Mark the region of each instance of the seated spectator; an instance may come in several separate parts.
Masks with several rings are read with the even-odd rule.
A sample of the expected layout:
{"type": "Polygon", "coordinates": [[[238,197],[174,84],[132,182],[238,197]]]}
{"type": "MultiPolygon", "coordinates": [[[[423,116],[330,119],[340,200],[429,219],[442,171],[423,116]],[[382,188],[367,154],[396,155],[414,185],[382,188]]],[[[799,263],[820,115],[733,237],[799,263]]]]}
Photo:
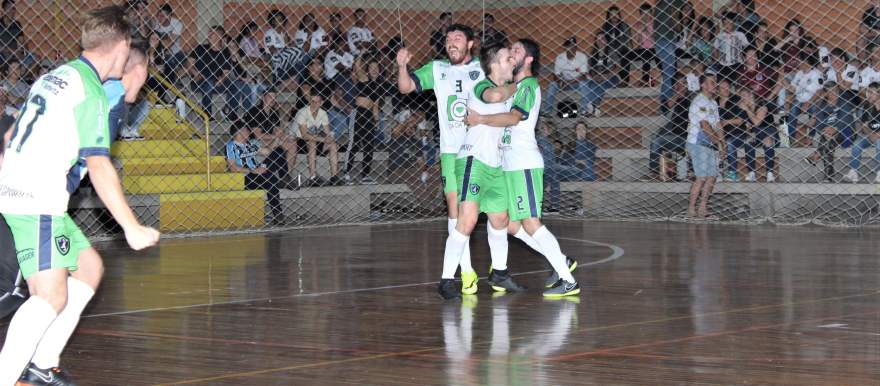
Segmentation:
{"type": "Polygon", "coordinates": [[[716,38],[716,30],[715,23],[709,18],[702,16],[699,20],[696,32],[691,38],[690,44],[688,46],[688,50],[691,57],[698,62],[705,66],[714,63],[713,55],[714,49],[713,45],[716,38]]]}
{"type": "Polygon", "coordinates": [[[446,56],[445,48],[446,46],[445,39],[446,41],[446,30],[452,23],[452,12],[442,12],[439,18],[438,29],[432,32],[430,39],[430,46],[434,49],[436,58],[442,58],[446,56]]]}
{"type": "Polygon", "coordinates": [[[344,172],[345,182],[353,181],[350,173],[353,167],[355,155],[359,152],[363,152],[363,159],[361,169],[361,183],[374,185],[375,181],[370,175],[373,157],[377,143],[377,135],[381,106],[392,85],[382,78],[378,61],[371,59],[365,62],[361,56],[355,61],[356,93],[353,132],[347,154],[347,160],[344,172]]]}
{"type": "Polygon", "coordinates": [[[15,20],[16,12],[16,0],[3,0],[0,6],[0,10],[2,10],[2,15],[0,15],[0,67],[18,61],[21,56],[21,51],[24,47],[24,34],[21,24],[15,20]]]}
{"type": "Polygon", "coordinates": [[[5,87],[0,86],[0,110],[0,115],[9,116],[17,116],[19,110],[14,106],[19,106],[10,103],[9,94],[5,87]]]}
{"type": "MultiPolygon", "coordinates": [[[[619,6],[612,6],[607,9],[605,21],[600,28],[598,34],[602,36],[609,49],[608,53],[614,63],[620,64],[629,53],[631,38],[629,25],[621,18],[619,6]]],[[[620,67],[618,76],[624,83],[628,83],[628,68],[620,67]]]]}
{"type": "Polygon", "coordinates": [[[232,125],[231,130],[232,138],[226,145],[226,155],[228,167],[231,172],[245,174],[245,187],[249,190],[266,190],[268,202],[272,212],[271,223],[276,224],[281,224],[285,222],[280,200],[279,183],[275,174],[270,171],[266,165],[256,161],[259,150],[259,145],[250,141],[251,131],[245,126],[232,125]]]}
{"type": "Polygon", "coordinates": [[[306,13],[302,18],[299,24],[298,29],[294,36],[294,44],[299,48],[304,50],[308,47],[311,50],[316,50],[329,44],[328,37],[325,31],[317,22],[311,13],[306,13]],[[308,46],[305,45],[309,42],[308,46]]]}
{"type": "Polygon", "coordinates": [[[786,25],[783,31],[783,39],[773,49],[781,54],[782,72],[787,81],[791,81],[794,75],[797,71],[801,62],[801,54],[805,49],[808,42],[805,35],[805,31],[798,19],[791,19],[786,25]]]}
{"type": "Polygon", "coordinates": [[[727,170],[725,178],[726,181],[734,182],[738,181],[737,174],[737,150],[740,148],[745,148],[747,153],[750,149],[751,143],[747,140],[746,123],[748,117],[745,112],[739,105],[739,97],[733,90],[729,80],[722,78],[718,80],[718,97],[719,115],[720,119],[719,126],[723,131],[726,144],[727,170]]]}
{"type": "Polygon", "coordinates": [[[146,40],[155,24],[152,16],[147,9],[147,0],[126,0],[124,4],[124,10],[128,20],[131,25],[131,33],[133,39],[146,40]]]}
{"type": "Polygon", "coordinates": [[[156,22],[154,27],[154,31],[167,39],[169,43],[165,46],[169,51],[169,55],[165,60],[164,64],[168,67],[168,72],[175,72],[184,62],[186,58],[182,48],[182,32],[183,26],[180,20],[174,16],[172,7],[167,3],[160,6],[159,11],[156,15],[156,22]]]}
{"type": "Polygon", "coordinates": [[[786,122],[789,136],[794,139],[798,130],[798,117],[802,112],[806,112],[812,116],[813,112],[816,93],[820,90],[823,80],[822,74],[817,67],[817,58],[811,55],[802,57],[800,67],[792,80],[788,85],[787,88],[794,96],[786,122]]]}
{"type": "Polygon", "coordinates": [[[876,82],[880,82],[880,46],[877,46],[868,52],[868,59],[866,64],[859,74],[859,78],[860,88],[864,90],[872,83],[876,82]]]}
{"type": "Polygon", "coordinates": [[[24,72],[20,62],[15,61],[8,64],[4,78],[0,84],[3,87],[8,91],[9,103],[15,106],[21,106],[25,101],[30,91],[30,85],[24,81],[24,72]]]}
{"type": "Polygon", "coordinates": [[[327,31],[329,44],[332,46],[338,41],[343,41],[347,38],[345,30],[342,25],[342,18],[341,14],[337,13],[331,13],[329,17],[329,23],[330,27],[327,31]]]}
{"type": "Polygon", "coordinates": [[[722,30],[713,43],[714,51],[713,55],[718,66],[718,70],[719,80],[726,80],[731,83],[737,82],[739,77],[742,65],[744,49],[749,46],[749,42],[746,37],[742,32],[735,30],[735,16],[731,14],[726,14],[722,23],[722,30]]]}
{"type": "MultiPolygon", "coordinates": [[[[352,107],[344,99],[342,90],[338,89],[331,89],[329,108],[326,109],[332,133],[337,142],[342,143],[343,137],[349,145],[352,139],[349,135],[352,130],[352,126],[354,123],[354,117],[352,107]]],[[[324,106],[328,105],[325,101],[324,106]]],[[[309,94],[306,94],[306,100],[309,94]]],[[[323,93],[322,98],[323,101],[323,93]]]]}
{"type": "Polygon", "coordinates": [[[743,88],[738,91],[741,98],[739,106],[745,112],[748,142],[746,146],[746,161],[748,172],[744,182],[757,182],[756,148],[762,148],[764,155],[766,170],[766,182],[771,183],[776,181],[774,172],[775,168],[775,149],[777,145],[777,135],[778,131],[774,124],[771,112],[775,108],[768,100],[758,97],[751,88],[743,88]]]}
{"type": "Polygon", "coordinates": [[[545,185],[550,191],[548,212],[554,212],[558,211],[561,199],[561,181],[566,177],[582,175],[583,171],[572,166],[567,166],[559,161],[557,154],[557,148],[550,136],[553,131],[553,127],[549,120],[541,120],[537,123],[540,130],[536,133],[536,140],[544,162],[544,177],[545,185]]]}
{"type": "Polygon", "coordinates": [[[830,65],[825,74],[826,82],[835,82],[840,95],[840,107],[845,118],[845,123],[841,125],[840,138],[840,146],[847,148],[851,145],[853,138],[852,126],[854,119],[854,110],[860,105],[859,88],[859,67],[852,61],[850,61],[848,55],[841,48],[833,48],[830,53],[830,65]]]}
{"type": "Polygon", "coordinates": [[[263,46],[269,56],[274,55],[277,51],[287,47],[288,38],[286,31],[288,23],[288,18],[283,12],[277,9],[269,10],[267,17],[267,22],[270,27],[263,32],[263,46]]]}
{"type": "Polygon", "coordinates": [[[289,187],[292,183],[290,172],[295,170],[298,151],[296,138],[287,134],[283,128],[283,123],[276,99],[276,94],[274,90],[267,90],[261,97],[260,102],[249,110],[244,116],[242,124],[249,128],[256,140],[260,141],[265,151],[259,155],[265,157],[265,161],[259,160],[259,162],[267,164],[272,172],[276,172],[280,181],[289,187]]]}
{"type": "Polygon", "coordinates": [[[224,110],[225,116],[233,120],[236,116],[235,111],[246,97],[243,93],[244,86],[237,77],[234,60],[231,52],[227,49],[225,40],[226,38],[224,29],[220,26],[212,26],[208,35],[208,43],[197,46],[193,51],[188,61],[189,74],[193,78],[195,90],[203,94],[201,102],[202,108],[210,115],[212,111],[212,97],[216,94],[224,94],[226,101],[226,106],[224,110]]]}
{"type": "Polygon", "coordinates": [[[716,91],[716,80],[714,75],[702,75],[700,80],[701,92],[691,103],[689,110],[689,118],[688,135],[686,147],[696,178],[690,190],[687,213],[688,217],[706,218],[709,216],[707,207],[709,198],[712,193],[718,172],[717,168],[718,164],[717,151],[725,147],[724,138],[719,126],[719,107],[715,101],[716,91]],[[700,200],[698,209],[696,202],[700,200]]]}
{"type": "Polygon", "coordinates": [[[495,28],[495,19],[493,15],[489,13],[483,13],[483,27],[480,33],[480,41],[482,46],[486,46],[493,43],[508,44],[508,38],[506,33],[495,28]]]}
{"type": "Polygon", "coordinates": [[[237,39],[240,47],[245,57],[251,60],[262,60],[264,51],[256,37],[257,26],[256,22],[252,21],[246,24],[243,28],[237,39]]]}
{"type": "Polygon", "coordinates": [[[555,96],[561,89],[576,88],[581,95],[581,102],[579,108],[587,114],[597,116],[601,114],[596,106],[598,105],[607,90],[614,87],[618,84],[618,76],[612,75],[600,83],[592,79],[588,58],[585,54],[577,50],[577,37],[571,37],[562,45],[567,49],[557,57],[554,68],[554,80],[550,84],[546,98],[545,111],[555,111],[555,96]]]}
{"type": "Polygon", "coordinates": [[[594,39],[594,43],[589,55],[589,61],[588,68],[592,79],[599,83],[603,83],[613,78],[619,83],[618,73],[620,69],[619,57],[613,56],[613,49],[608,46],[603,34],[597,32],[594,39]]]}
{"type": "MultiPolygon", "coordinates": [[[[665,153],[679,154],[683,155],[688,132],[689,91],[687,78],[682,73],[677,73],[674,82],[674,95],[667,102],[670,115],[668,121],[659,130],[650,143],[649,164],[650,170],[653,175],[658,176],[662,181],[667,177],[660,174],[661,170],[660,166],[661,156],[665,153]]],[[[679,164],[677,179],[682,180],[686,177],[687,169],[687,160],[683,159],[679,164]]]]}
{"type": "Polygon", "coordinates": [[[853,183],[859,182],[860,178],[861,154],[863,150],[872,146],[875,148],[875,160],[874,171],[878,173],[875,179],[875,183],[880,183],[880,82],[873,82],[866,88],[866,95],[867,105],[864,112],[861,117],[859,126],[861,134],[859,138],[852,146],[852,155],[850,163],[850,169],[844,178],[853,183]]]}
{"type": "Polygon", "coordinates": [[[321,95],[313,91],[310,95],[310,101],[309,105],[299,110],[292,124],[295,134],[299,139],[297,145],[299,149],[307,148],[308,154],[308,161],[309,175],[308,186],[319,186],[323,184],[323,179],[318,176],[316,170],[316,159],[319,153],[322,156],[328,155],[331,176],[328,182],[332,185],[338,185],[342,182],[338,175],[338,150],[337,143],[330,128],[329,118],[326,112],[322,107],[323,101],[321,95]]]}
{"type": "Polygon", "coordinates": [[[324,74],[324,66],[322,62],[318,60],[313,60],[308,64],[306,74],[300,85],[298,92],[298,98],[296,106],[297,111],[303,107],[307,106],[309,102],[309,96],[314,89],[321,96],[324,101],[324,109],[329,111],[331,103],[331,96],[336,89],[335,83],[331,80],[326,78],[324,74]]]}
{"type": "Polygon", "coordinates": [[[575,166],[582,172],[574,176],[569,176],[569,181],[596,181],[595,164],[595,154],[598,149],[597,145],[591,139],[588,130],[588,126],[586,121],[580,120],[575,126],[575,150],[574,154],[575,162],[575,166]]]}
{"type": "Polygon", "coordinates": [[[693,4],[689,1],[685,1],[682,5],[677,14],[677,24],[675,28],[677,36],[676,43],[676,56],[679,60],[684,59],[692,59],[689,49],[693,40],[694,36],[697,32],[698,28],[696,14],[693,4]]]}
{"type": "Polygon", "coordinates": [[[358,56],[361,52],[369,47],[374,41],[373,33],[367,26],[365,21],[366,13],[364,9],[358,8],[353,12],[354,19],[354,23],[347,33],[348,51],[354,56],[358,56]]]}
{"type": "Polygon", "coordinates": [[[880,0],[871,0],[868,7],[862,15],[861,22],[859,26],[859,37],[857,50],[861,51],[868,51],[872,48],[880,45],[880,0]]]}
{"type": "Polygon", "coordinates": [[[768,24],[764,21],[760,21],[756,28],[754,43],[751,46],[757,50],[758,59],[761,66],[771,69],[777,69],[781,64],[781,59],[782,53],[776,49],[778,42],[770,33],[768,29],[768,24]]]}
{"type": "Polygon", "coordinates": [[[648,3],[643,3],[639,9],[639,16],[635,24],[633,29],[637,47],[629,52],[627,56],[622,59],[622,74],[621,79],[624,84],[629,84],[629,70],[630,64],[634,61],[642,61],[642,73],[640,87],[650,87],[656,82],[651,78],[650,63],[653,60],[659,68],[660,62],[654,50],[654,18],[652,6],[648,3]]]}
{"type": "Polygon", "coordinates": [[[818,149],[805,159],[810,164],[816,167],[816,162],[821,160],[824,165],[824,181],[833,182],[835,172],[834,163],[834,154],[841,141],[843,132],[849,118],[843,107],[846,104],[840,96],[839,85],[833,81],[827,81],[824,85],[823,97],[819,103],[815,116],[810,120],[818,134],[818,149]]]}
{"type": "Polygon", "coordinates": [[[240,47],[235,39],[226,35],[225,40],[227,50],[230,54],[229,59],[231,71],[228,76],[233,88],[229,91],[236,93],[232,106],[227,105],[227,109],[233,111],[233,116],[237,116],[237,112],[241,109],[246,111],[256,104],[258,97],[266,88],[265,84],[261,84],[260,80],[248,73],[245,68],[245,60],[242,55],[240,47]]]}
{"type": "Polygon", "coordinates": [[[342,41],[337,41],[331,44],[331,48],[326,54],[324,58],[324,70],[325,78],[333,81],[337,87],[343,90],[347,102],[354,103],[354,85],[352,81],[351,70],[353,66],[355,57],[352,53],[347,50],[347,45],[342,41]]]}

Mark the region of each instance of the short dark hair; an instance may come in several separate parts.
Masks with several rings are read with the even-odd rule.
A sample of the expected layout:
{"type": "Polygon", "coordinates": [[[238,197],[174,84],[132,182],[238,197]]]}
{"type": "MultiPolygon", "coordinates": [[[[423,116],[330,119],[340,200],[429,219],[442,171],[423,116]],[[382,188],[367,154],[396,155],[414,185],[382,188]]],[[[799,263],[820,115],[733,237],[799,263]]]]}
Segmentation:
{"type": "Polygon", "coordinates": [[[170,4],[166,3],[162,5],[161,5],[159,9],[160,11],[168,14],[172,14],[173,12],[173,10],[170,4]]]}
{"type": "Polygon", "coordinates": [[[830,54],[837,57],[841,58],[845,60],[849,60],[847,53],[841,48],[840,47],[836,47],[831,50],[830,54]]]}
{"type": "Polygon", "coordinates": [[[16,119],[11,116],[3,114],[0,118],[0,155],[2,155],[6,146],[4,139],[6,132],[11,128],[16,119]]]}
{"type": "Polygon", "coordinates": [[[2,8],[4,9],[8,7],[8,6],[15,5],[16,1],[14,0],[3,0],[2,3],[2,8]]]}
{"type": "Polygon", "coordinates": [[[530,70],[535,77],[539,74],[541,66],[540,62],[541,58],[540,48],[539,44],[535,41],[531,39],[527,38],[522,38],[518,40],[518,43],[522,44],[525,50],[527,56],[529,56],[533,58],[530,68],[530,70]]]}
{"type": "Polygon", "coordinates": [[[614,5],[611,5],[606,11],[606,19],[610,16],[611,12],[615,12],[615,11],[619,13],[620,12],[620,8],[618,6],[614,5]]]}
{"type": "Polygon", "coordinates": [[[354,10],[353,14],[357,14],[359,13],[364,14],[367,12],[362,8],[358,8],[354,10]]]}
{"type": "Polygon", "coordinates": [[[480,63],[483,70],[486,75],[487,76],[491,74],[491,70],[490,63],[497,61],[498,52],[502,49],[507,48],[506,45],[499,42],[493,42],[481,47],[480,52],[480,63]]]}
{"type": "Polygon", "coordinates": [[[716,74],[709,72],[702,74],[699,77],[699,83],[701,87],[710,78],[716,78],[716,74]]]}
{"type": "Polygon", "coordinates": [[[490,13],[484,13],[482,18],[483,20],[490,19],[493,21],[495,20],[494,16],[490,13]]]}
{"type": "Polygon", "coordinates": [[[878,82],[874,81],[876,82],[871,82],[867,87],[876,91],[880,91],[880,82],[878,82]]]}
{"type": "Polygon", "coordinates": [[[278,26],[279,22],[283,23],[287,23],[287,18],[286,14],[282,11],[277,9],[273,9],[269,11],[267,19],[270,26],[274,27],[278,26]]]}
{"type": "Polygon", "coordinates": [[[464,33],[468,41],[473,41],[475,37],[475,33],[472,27],[463,24],[455,23],[446,28],[445,34],[448,34],[452,32],[460,32],[464,33]]]}
{"type": "Polygon", "coordinates": [[[642,12],[649,12],[653,9],[652,8],[651,4],[647,3],[643,3],[639,8],[639,11],[642,12]]]}
{"type": "Polygon", "coordinates": [[[442,19],[447,17],[451,17],[452,15],[452,13],[450,12],[442,12],[439,17],[439,19],[442,19]]]}

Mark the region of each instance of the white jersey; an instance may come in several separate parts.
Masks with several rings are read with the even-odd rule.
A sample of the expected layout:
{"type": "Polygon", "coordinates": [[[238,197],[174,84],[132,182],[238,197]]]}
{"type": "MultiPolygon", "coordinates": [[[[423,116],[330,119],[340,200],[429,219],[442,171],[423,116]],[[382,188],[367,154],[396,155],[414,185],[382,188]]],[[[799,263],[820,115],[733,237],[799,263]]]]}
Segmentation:
{"type": "MultiPolygon", "coordinates": [[[[484,125],[477,125],[467,129],[466,137],[458,153],[457,158],[473,157],[489,167],[501,167],[501,157],[500,144],[505,128],[501,128],[484,125]]],[[[512,99],[499,103],[486,103],[481,98],[483,91],[496,85],[490,80],[485,78],[472,88],[467,100],[467,107],[483,115],[489,115],[509,112],[512,99]]]]}
{"type": "Polygon", "coordinates": [[[687,142],[704,146],[714,146],[712,140],[703,130],[700,123],[706,120],[714,130],[718,130],[719,120],[720,122],[719,111],[719,107],[717,102],[707,97],[703,93],[699,93],[692,101],[689,110],[689,121],[687,142]]]}
{"type": "Polygon", "coordinates": [[[294,44],[299,48],[305,50],[305,44],[308,39],[309,41],[309,50],[315,50],[330,44],[327,40],[327,35],[324,29],[318,26],[318,29],[314,31],[298,30],[294,36],[294,44]]]}
{"type": "Polygon", "coordinates": [[[855,91],[859,91],[859,71],[857,67],[851,64],[847,64],[843,71],[838,73],[833,67],[829,67],[826,72],[825,77],[826,82],[834,82],[842,87],[846,87],[843,82],[847,82],[851,84],[846,88],[855,91]]]}
{"type": "Polygon", "coordinates": [[[880,72],[873,67],[870,66],[865,68],[861,71],[859,75],[860,85],[861,88],[867,88],[871,83],[880,82],[880,72]]]}
{"type": "Polygon", "coordinates": [[[416,91],[433,89],[436,97],[438,110],[438,119],[440,130],[440,153],[445,154],[457,154],[465,138],[467,129],[463,119],[467,113],[468,97],[476,84],[485,78],[482,68],[478,59],[474,58],[468,63],[457,65],[451,65],[447,60],[435,60],[412,72],[411,77],[416,85],[416,91]]]}
{"type": "Polygon", "coordinates": [[[512,127],[504,129],[501,141],[501,148],[503,156],[502,165],[504,171],[513,171],[535,169],[540,169],[544,167],[543,158],[535,137],[535,130],[540,111],[541,99],[540,85],[535,77],[528,77],[523,79],[518,83],[516,92],[512,100],[511,110],[519,111],[522,115],[521,121],[512,127]]]}
{"type": "Polygon", "coordinates": [[[22,215],[62,215],[66,212],[70,195],[85,175],[84,166],[77,161],[93,156],[109,156],[110,137],[108,100],[98,75],[93,66],[83,59],[76,59],[38,78],[32,87],[14,127],[13,137],[6,148],[4,163],[0,171],[0,213],[22,215]]]}

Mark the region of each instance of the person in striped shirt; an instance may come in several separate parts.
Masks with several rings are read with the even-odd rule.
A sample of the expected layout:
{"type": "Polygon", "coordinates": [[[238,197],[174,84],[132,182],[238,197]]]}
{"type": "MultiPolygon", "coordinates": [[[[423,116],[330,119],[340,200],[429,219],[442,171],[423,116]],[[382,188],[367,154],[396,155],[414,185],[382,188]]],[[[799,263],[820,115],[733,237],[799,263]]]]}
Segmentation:
{"type": "Polygon", "coordinates": [[[279,182],[275,174],[268,169],[265,164],[258,163],[256,158],[260,149],[258,145],[251,140],[251,131],[247,125],[240,126],[233,126],[231,130],[232,138],[226,145],[226,154],[228,167],[231,172],[241,173],[245,174],[245,187],[249,190],[265,190],[272,213],[271,221],[275,224],[281,224],[285,221],[280,201],[279,182]]]}

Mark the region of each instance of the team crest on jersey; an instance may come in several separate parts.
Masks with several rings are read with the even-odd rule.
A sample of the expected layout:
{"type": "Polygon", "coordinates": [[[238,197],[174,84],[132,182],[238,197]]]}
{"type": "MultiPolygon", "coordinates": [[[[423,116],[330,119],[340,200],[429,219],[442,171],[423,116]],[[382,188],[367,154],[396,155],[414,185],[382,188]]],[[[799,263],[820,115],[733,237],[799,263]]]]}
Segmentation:
{"type": "Polygon", "coordinates": [[[478,194],[480,190],[480,186],[477,184],[471,184],[470,186],[470,190],[471,194],[476,195],[478,194]]]}
{"type": "Polygon", "coordinates": [[[58,250],[62,255],[67,255],[70,251],[70,239],[67,237],[62,235],[55,238],[55,243],[58,250]]]}
{"type": "Polygon", "coordinates": [[[473,81],[477,80],[478,79],[480,74],[479,71],[471,71],[469,74],[470,79],[473,81]]]}

